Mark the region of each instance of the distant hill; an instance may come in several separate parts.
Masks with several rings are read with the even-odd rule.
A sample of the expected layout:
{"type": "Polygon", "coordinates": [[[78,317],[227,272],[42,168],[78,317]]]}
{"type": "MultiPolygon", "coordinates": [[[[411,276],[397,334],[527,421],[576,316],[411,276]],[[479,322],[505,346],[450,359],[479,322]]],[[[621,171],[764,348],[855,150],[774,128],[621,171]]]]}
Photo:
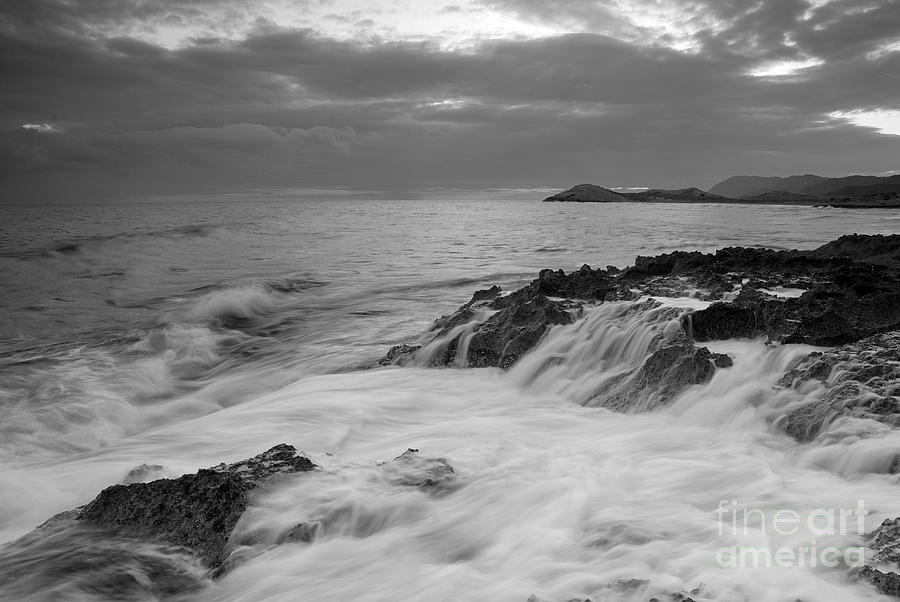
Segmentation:
{"type": "Polygon", "coordinates": [[[854,199],[866,198],[886,200],[895,194],[900,193],[900,175],[888,176],[870,176],[856,175],[838,178],[827,178],[809,174],[782,178],[778,177],[737,176],[727,179],[711,188],[710,193],[747,200],[770,201],[776,196],[781,196],[785,200],[798,200],[815,197],[826,200],[849,198],[854,199]]]}
{"type": "Polygon", "coordinates": [[[552,196],[543,200],[546,202],[622,202],[628,199],[606,188],[590,184],[581,184],[552,196]]]}
{"type": "Polygon", "coordinates": [[[843,178],[835,178],[808,188],[805,192],[812,194],[817,194],[825,196],[844,196],[855,197],[870,196],[879,194],[900,192],[900,175],[886,177],[868,176],[851,176],[843,178]]]}
{"type": "Polygon", "coordinates": [[[786,203],[795,204],[821,204],[824,200],[822,196],[805,194],[801,193],[776,190],[748,196],[742,197],[741,200],[773,204],[782,204],[786,203]]]}
{"type": "Polygon", "coordinates": [[[630,193],[623,193],[623,196],[632,201],[659,202],[725,202],[732,201],[733,199],[701,190],[697,188],[687,188],[685,189],[670,190],[660,189],[650,189],[645,191],[630,193]]]}
{"type": "Polygon", "coordinates": [[[710,193],[731,198],[743,198],[776,191],[797,193],[804,192],[806,188],[827,181],[828,179],[817,175],[807,174],[784,177],[735,176],[729,178],[717,184],[710,189],[710,193]]]}
{"type": "Polygon", "coordinates": [[[756,186],[762,180],[774,185],[785,185],[793,189],[805,182],[812,183],[799,191],[776,189],[733,198],[695,188],[689,188],[672,190],[660,189],[618,193],[612,190],[592,184],[581,184],[546,198],[545,202],[607,203],[613,202],[660,203],[733,203],[771,205],[792,205],[851,208],[900,208],[900,175],[888,177],[862,176],[829,179],[811,175],[783,178],[733,177],[711,189],[718,190],[754,181],[756,186]],[[813,194],[806,191],[812,187],[833,192],[813,194]]]}

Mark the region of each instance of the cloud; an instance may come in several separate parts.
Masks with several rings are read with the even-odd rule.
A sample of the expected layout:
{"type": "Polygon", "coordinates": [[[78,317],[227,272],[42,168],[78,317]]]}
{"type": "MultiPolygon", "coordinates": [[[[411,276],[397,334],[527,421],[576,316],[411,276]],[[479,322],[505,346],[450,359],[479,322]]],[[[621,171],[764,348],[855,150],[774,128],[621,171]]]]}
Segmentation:
{"type": "Polygon", "coordinates": [[[900,138],[867,126],[861,117],[898,111],[900,52],[890,52],[891,27],[897,32],[895,3],[835,1],[817,6],[801,0],[755,3],[732,0],[653,0],[660,11],[679,15],[668,29],[653,30],[646,3],[625,0],[589,3],[502,1],[484,9],[506,11],[518,18],[555,19],[582,33],[484,40],[472,47],[449,48],[437,39],[338,39],[311,28],[286,28],[266,22],[236,36],[195,37],[176,47],[129,35],[99,34],[137,29],[139,19],[204,23],[219,11],[232,11],[234,21],[258,17],[248,6],[222,0],[189,4],[97,1],[24,3],[0,25],[0,76],[9,84],[0,91],[0,191],[3,199],[43,198],[47,195],[117,196],[241,188],[298,187],[397,191],[431,188],[538,188],[586,181],[625,186],[705,186],[734,173],[820,172],[826,175],[894,169],[900,138]],[[801,63],[807,68],[765,71],[801,63]]]}

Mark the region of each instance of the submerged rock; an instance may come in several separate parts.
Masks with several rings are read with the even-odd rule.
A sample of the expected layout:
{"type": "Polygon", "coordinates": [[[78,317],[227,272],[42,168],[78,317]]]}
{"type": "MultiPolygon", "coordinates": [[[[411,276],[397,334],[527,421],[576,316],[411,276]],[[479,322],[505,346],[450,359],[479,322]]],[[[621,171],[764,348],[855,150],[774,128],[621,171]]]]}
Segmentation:
{"type": "Polygon", "coordinates": [[[227,543],[236,523],[248,506],[248,494],[265,480],[278,475],[310,471],[317,467],[307,457],[301,456],[293,446],[282,444],[250,459],[231,464],[223,464],[175,479],[160,479],[155,481],[107,487],[79,512],[77,520],[134,537],[147,538],[187,548],[199,557],[206,566],[213,568],[224,562],[228,552],[227,543]]]}
{"type": "Polygon", "coordinates": [[[421,456],[418,449],[410,448],[390,462],[381,465],[391,482],[397,485],[417,487],[429,491],[439,491],[452,489],[457,477],[455,471],[445,458],[428,458],[421,456]]]}
{"type": "Polygon", "coordinates": [[[161,465],[153,465],[143,464],[130,470],[124,478],[121,484],[125,485],[153,480],[162,477],[165,471],[165,467],[161,465]]]}

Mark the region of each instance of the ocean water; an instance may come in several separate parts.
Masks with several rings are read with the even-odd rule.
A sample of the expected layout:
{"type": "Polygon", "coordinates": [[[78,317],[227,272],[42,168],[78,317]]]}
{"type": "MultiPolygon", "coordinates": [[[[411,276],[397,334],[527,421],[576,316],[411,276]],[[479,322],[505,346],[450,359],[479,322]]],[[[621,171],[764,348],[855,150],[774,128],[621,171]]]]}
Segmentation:
{"type": "MultiPolygon", "coordinates": [[[[641,600],[694,590],[694,600],[877,600],[874,588],[854,581],[850,564],[724,567],[718,552],[733,545],[772,549],[809,545],[810,532],[786,536],[765,528],[765,519],[784,509],[806,519],[822,510],[867,507],[864,532],[900,512],[891,465],[900,450],[900,436],[868,425],[848,425],[826,441],[799,446],[771,424],[803,395],[772,387],[784,372],[813,348],[764,345],[762,341],[722,341],[709,346],[734,358],[735,366],[690,389],[661,411],[621,415],[594,406],[589,395],[604,379],[641,363],[648,340],[697,302],[662,299],[654,311],[631,301],[591,307],[577,324],[554,328],[531,354],[509,372],[490,369],[368,368],[394,344],[415,340],[479,289],[498,283],[510,291],[530,281],[541,268],[626,266],[638,255],[736,245],[812,249],[842,234],[900,232],[900,213],[890,210],[659,204],[558,204],[533,202],[312,201],[235,197],[124,205],[0,206],[0,542],[14,541],[56,513],[79,506],[141,464],[162,465],[159,474],[173,476],[225,461],[241,460],[285,441],[303,450],[325,471],[288,480],[264,495],[237,528],[256,541],[235,571],[177,599],[218,600],[511,600],[641,600]],[[448,460],[458,475],[459,487],[440,497],[393,484],[378,466],[410,448],[448,460]],[[324,525],[314,543],[275,545],[286,530],[307,519],[324,525]],[[758,512],[749,530],[722,529],[721,502],[758,512]]],[[[37,557],[25,568],[0,550],[0,599],[105,599],[65,571],[52,571],[56,557],[37,557]]],[[[845,550],[861,545],[864,537],[856,530],[816,535],[815,546],[845,550]]]]}

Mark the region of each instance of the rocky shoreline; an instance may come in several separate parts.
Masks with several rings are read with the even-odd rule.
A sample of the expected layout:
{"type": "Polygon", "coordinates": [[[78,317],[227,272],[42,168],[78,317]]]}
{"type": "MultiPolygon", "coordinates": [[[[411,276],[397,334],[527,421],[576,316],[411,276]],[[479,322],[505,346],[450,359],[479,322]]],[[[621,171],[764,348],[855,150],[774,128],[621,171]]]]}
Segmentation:
{"type": "MultiPolygon", "coordinates": [[[[809,251],[729,247],[710,254],[677,251],[653,257],[638,257],[632,267],[596,269],[586,265],[573,272],[544,269],[529,285],[508,294],[498,286],[478,291],[454,313],[437,319],[422,341],[395,346],[378,362],[382,366],[406,365],[511,369],[553,329],[574,324],[590,308],[621,301],[633,302],[634,311],[658,311],[670,321],[654,336],[640,365],[605,382],[586,403],[621,412],[648,411],[667,404],[688,386],[708,382],[717,371],[732,368],[732,358],[700,343],[733,338],[765,338],[769,344],[802,343],[829,348],[807,356],[780,379],[779,388],[802,390],[815,381],[826,393],[778,417],[773,424],[802,444],[815,439],[833,422],[848,417],[863,418],[894,427],[900,426],[900,236],[850,235],[809,251]],[[703,308],[688,311],[662,307],[654,297],[688,297],[706,302],[703,308]]],[[[291,445],[280,444],[250,459],[205,469],[173,479],[151,479],[154,469],[132,471],[121,484],[111,485],[85,506],[56,516],[28,535],[4,548],[5,557],[26,559],[38,548],[59,548],[72,574],[86,573],[82,580],[94,591],[132,591],[161,597],[199,587],[273,545],[308,544],[321,535],[322,526],[314,520],[299,523],[265,544],[238,535],[240,520],[261,493],[282,479],[310,479],[323,470],[291,445]],[[73,533],[94,538],[93,559],[110,565],[98,574],[78,549],[65,548],[73,533]],[[185,562],[176,565],[159,551],[180,553],[185,562]],[[134,577],[123,565],[139,565],[142,577],[134,577]]],[[[378,466],[392,486],[418,488],[432,495],[449,492],[459,485],[455,471],[443,458],[426,458],[413,448],[378,466]]],[[[900,575],[885,568],[899,560],[900,528],[887,520],[873,535],[874,563],[858,573],[884,593],[900,596],[900,575]]]]}
{"type": "MultiPolygon", "coordinates": [[[[606,382],[595,396],[601,406],[620,412],[648,411],[666,403],[688,386],[708,382],[717,370],[731,367],[731,359],[696,343],[737,338],[765,338],[768,344],[802,343],[830,348],[809,355],[782,377],[777,386],[801,390],[814,382],[825,388],[824,394],[779,416],[773,424],[802,444],[814,440],[836,421],[851,418],[868,419],[895,428],[900,426],[900,235],[847,235],[811,251],[729,247],[710,254],[677,251],[653,257],[638,257],[632,267],[595,269],[585,265],[575,272],[544,270],[530,284],[507,295],[497,286],[478,292],[452,315],[439,317],[423,343],[394,346],[381,361],[381,365],[465,366],[509,368],[538,343],[549,329],[577,321],[586,306],[647,298],[646,305],[653,306],[650,296],[692,297],[713,303],[683,316],[681,332],[662,334],[639,369],[606,382]]],[[[872,534],[875,565],[868,564],[857,573],[885,594],[900,596],[900,573],[878,568],[879,563],[897,566],[900,537],[899,520],[887,521],[872,534]]],[[[900,457],[885,471],[900,472],[900,457]]]]}
{"type": "MultiPolygon", "coordinates": [[[[687,386],[707,382],[716,370],[731,366],[731,358],[694,343],[731,339],[764,337],[772,344],[798,343],[837,348],[794,377],[786,374],[781,383],[787,387],[816,378],[826,382],[833,366],[844,364],[875,346],[883,351],[868,356],[879,359],[881,384],[831,386],[835,391],[813,408],[800,408],[782,424],[787,432],[802,441],[810,440],[826,424],[840,415],[863,412],[885,423],[900,422],[893,400],[900,378],[892,367],[897,353],[896,332],[900,327],[900,235],[876,236],[848,235],[809,252],[734,247],[721,249],[712,254],[678,251],[653,257],[638,257],[632,267],[595,269],[585,265],[573,272],[542,270],[530,284],[506,295],[498,286],[478,291],[453,314],[438,318],[422,343],[394,346],[379,363],[383,365],[467,366],[509,368],[540,341],[550,328],[574,323],[586,307],[616,301],[645,300],[648,309],[656,304],[652,297],[693,297],[711,304],[681,316],[682,331],[660,333],[642,367],[595,394],[601,405],[620,411],[648,410],[666,402],[687,386]],[[847,398],[862,388],[875,393],[852,405],[847,398]],[[637,404],[650,391],[657,397],[654,402],[637,404]]],[[[863,381],[877,376],[871,370],[861,372],[863,381]]]]}

